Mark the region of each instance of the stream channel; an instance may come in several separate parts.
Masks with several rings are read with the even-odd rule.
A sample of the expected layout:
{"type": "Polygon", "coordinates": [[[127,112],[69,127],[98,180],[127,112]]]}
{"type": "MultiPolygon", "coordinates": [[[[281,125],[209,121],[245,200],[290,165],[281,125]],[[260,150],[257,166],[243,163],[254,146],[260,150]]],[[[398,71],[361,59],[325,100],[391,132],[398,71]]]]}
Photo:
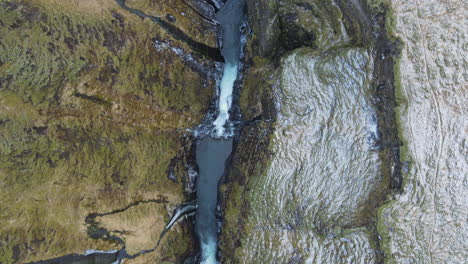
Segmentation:
{"type": "Polygon", "coordinates": [[[225,166],[225,162],[231,153],[233,140],[230,131],[225,128],[229,120],[229,111],[231,107],[234,83],[237,78],[240,58],[240,27],[242,22],[244,9],[244,0],[230,0],[221,8],[217,14],[217,18],[220,23],[223,32],[222,39],[222,49],[221,53],[225,60],[222,79],[219,87],[218,110],[218,115],[213,124],[214,128],[211,134],[202,138],[197,146],[196,155],[196,159],[199,170],[199,174],[197,184],[197,201],[198,207],[196,215],[195,229],[201,248],[201,262],[206,264],[217,263],[216,257],[218,234],[217,221],[215,213],[217,205],[218,189],[218,182],[224,172],[225,166]]]}
{"type": "MultiPolygon", "coordinates": [[[[201,252],[199,261],[203,264],[213,264],[218,263],[217,256],[219,227],[216,213],[218,201],[218,183],[225,170],[225,164],[232,151],[234,131],[232,122],[230,122],[230,113],[232,102],[234,85],[238,75],[241,52],[241,32],[240,28],[244,19],[244,0],[228,0],[220,9],[216,15],[222,31],[222,42],[221,54],[224,60],[223,74],[218,87],[216,113],[208,112],[206,122],[201,124],[197,130],[206,131],[202,133],[195,132],[195,136],[198,140],[196,148],[196,160],[199,170],[197,182],[197,206],[192,202],[181,204],[174,212],[173,216],[160,236],[160,240],[168,230],[174,225],[177,220],[186,215],[191,214],[196,210],[195,231],[200,247],[201,252]],[[211,116],[218,117],[213,121],[211,116]]],[[[130,255],[126,253],[125,247],[118,251],[103,252],[90,250],[84,255],[73,254],[53,259],[36,262],[42,264],[68,263],[79,264],[101,264],[122,263],[124,258],[134,258],[140,255],[157,250],[159,240],[155,248],[143,251],[135,255],[130,255]]],[[[124,1],[116,0],[123,8],[141,17],[147,17],[143,12],[127,7],[124,1]]],[[[125,244],[121,240],[114,238],[119,242],[125,244]]],[[[154,21],[155,17],[149,17],[154,21]]],[[[158,20],[154,22],[162,22],[158,20]]]]}

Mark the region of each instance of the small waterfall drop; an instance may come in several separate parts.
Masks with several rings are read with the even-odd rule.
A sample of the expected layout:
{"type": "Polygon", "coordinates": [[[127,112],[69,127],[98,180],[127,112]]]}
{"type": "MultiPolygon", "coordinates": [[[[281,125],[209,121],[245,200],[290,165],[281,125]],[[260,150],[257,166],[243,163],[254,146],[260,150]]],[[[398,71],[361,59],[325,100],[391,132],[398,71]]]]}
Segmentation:
{"type": "Polygon", "coordinates": [[[241,52],[241,32],[240,28],[244,18],[244,0],[228,0],[217,13],[217,17],[223,31],[222,40],[222,48],[221,53],[225,61],[222,78],[219,87],[217,110],[218,115],[216,119],[213,123],[213,129],[211,135],[205,136],[199,140],[196,152],[196,159],[199,170],[197,185],[197,209],[195,225],[195,231],[200,244],[202,264],[217,264],[218,232],[218,226],[215,213],[217,205],[218,191],[218,183],[225,170],[225,163],[231,153],[233,140],[231,133],[225,129],[229,124],[229,112],[232,105],[232,100],[233,88],[238,74],[241,52]]]}
{"type": "Polygon", "coordinates": [[[226,137],[231,135],[226,135],[225,126],[229,121],[229,113],[232,103],[232,97],[234,84],[238,74],[241,52],[241,35],[240,28],[242,24],[244,16],[244,0],[230,0],[217,12],[217,18],[219,21],[223,32],[222,37],[222,48],[221,53],[225,60],[222,78],[219,86],[218,111],[217,119],[213,122],[214,128],[212,135],[218,138],[223,136],[226,137]]]}

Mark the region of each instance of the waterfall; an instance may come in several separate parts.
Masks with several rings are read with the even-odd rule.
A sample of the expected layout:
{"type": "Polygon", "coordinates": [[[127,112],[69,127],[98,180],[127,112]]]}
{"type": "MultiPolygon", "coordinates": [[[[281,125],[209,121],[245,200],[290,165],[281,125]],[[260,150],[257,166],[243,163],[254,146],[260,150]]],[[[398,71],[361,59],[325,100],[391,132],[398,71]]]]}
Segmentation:
{"type": "Polygon", "coordinates": [[[229,120],[229,113],[232,103],[232,98],[234,83],[237,78],[240,59],[241,36],[240,27],[242,23],[244,12],[244,0],[230,0],[217,12],[217,18],[219,21],[223,32],[222,37],[222,48],[221,53],[225,61],[221,82],[219,86],[218,111],[218,115],[213,124],[214,125],[213,136],[217,138],[224,136],[225,137],[230,136],[225,134],[225,126],[229,120]]]}
{"type": "Polygon", "coordinates": [[[234,83],[237,77],[238,69],[238,64],[235,64],[227,62],[224,67],[223,74],[219,90],[220,90],[218,104],[218,109],[219,113],[217,118],[213,124],[215,126],[214,131],[214,136],[219,137],[223,136],[225,130],[224,126],[229,119],[229,111],[232,104],[232,96],[234,83]]]}
{"type": "Polygon", "coordinates": [[[232,103],[232,97],[234,84],[237,78],[240,60],[241,38],[241,33],[240,28],[243,21],[244,13],[244,0],[230,0],[217,12],[217,18],[220,23],[223,32],[222,37],[222,46],[221,53],[225,61],[222,78],[218,88],[217,117],[213,124],[213,129],[211,135],[200,139],[197,146],[196,155],[197,164],[199,169],[199,174],[197,182],[197,201],[198,207],[196,215],[195,230],[200,244],[202,264],[217,264],[218,230],[217,220],[215,214],[217,205],[218,191],[218,183],[225,170],[225,163],[232,151],[232,135],[226,132],[225,128],[229,123],[229,113],[232,103]]]}

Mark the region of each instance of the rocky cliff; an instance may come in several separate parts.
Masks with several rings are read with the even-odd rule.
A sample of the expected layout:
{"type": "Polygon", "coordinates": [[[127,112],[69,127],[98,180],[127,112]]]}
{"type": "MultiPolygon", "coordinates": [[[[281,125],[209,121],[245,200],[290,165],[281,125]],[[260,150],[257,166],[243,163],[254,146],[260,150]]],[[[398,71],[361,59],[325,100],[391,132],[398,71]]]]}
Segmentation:
{"type": "MultiPolygon", "coordinates": [[[[236,97],[243,119],[221,187],[222,227],[219,248],[222,263],[463,263],[467,258],[468,225],[466,221],[468,186],[466,179],[468,164],[467,132],[466,27],[466,5],[460,0],[281,0],[247,0],[249,22],[240,93],[236,97]]],[[[193,195],[193,140],[190,130],[200,123],[212,100],[218,71],[215,63],[221,61],[217,40],[218,29],[213,19],[217,1],[83,0],[54,0],[18,1],[0,0],[0,223],[0,263],[27,263],[95,249],[100,250],[125,249],[129,255],[153,248],[174,207],[193,195]]],[[[130,263],[180,263],[196,252],[191,223],[183,222],[168,233],[157,250],[125,262],[130,263]]]]}
{"type": "Polygon", "coordinates": [[[455,1],[418,1],[409,3],[398,1],[287,1],[260,0],[248,2],[248,14],[252,32],[247,48],[246,64],[249,65],[240,95],[240,105],[246,123],[240,133],[223,188],[224,223],[221,236],[220,249],[224,263],[425,263],[436,262],[459,263],[468,257],[461,246],[466,239],[466,223],[460,217],[468,212],[462,201],[468,189],[464,179],[467,166],[463,157],[466,125],[461,121],[467,113],[463,103],[466,85],[464,57],[456,56],[457,51],[464,50],[463,5],[455,1]]]}

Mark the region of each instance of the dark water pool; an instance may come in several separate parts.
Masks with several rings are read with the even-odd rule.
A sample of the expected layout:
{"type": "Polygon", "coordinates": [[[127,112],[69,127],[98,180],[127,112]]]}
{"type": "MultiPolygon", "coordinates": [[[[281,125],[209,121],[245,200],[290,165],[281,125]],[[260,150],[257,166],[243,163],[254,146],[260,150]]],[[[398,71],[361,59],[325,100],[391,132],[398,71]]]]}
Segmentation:
{"type": "Polygon", "coordinates": [[[196,157],[199,168],[199,176],[197,184],[197,196],[198,208],[196,216],[196,221],[195,228],[200,244],[202,256],[202,263],[216,263],[217,239],[218,241],[217,223],[215,213],[217,204],[218,186],[219,180],[223,174],[225,167],[225,162],[232,150],[232,138],[226,139],[215,139],[211,137],[206,137],[202,139],[197,147],[196,157]]]}

